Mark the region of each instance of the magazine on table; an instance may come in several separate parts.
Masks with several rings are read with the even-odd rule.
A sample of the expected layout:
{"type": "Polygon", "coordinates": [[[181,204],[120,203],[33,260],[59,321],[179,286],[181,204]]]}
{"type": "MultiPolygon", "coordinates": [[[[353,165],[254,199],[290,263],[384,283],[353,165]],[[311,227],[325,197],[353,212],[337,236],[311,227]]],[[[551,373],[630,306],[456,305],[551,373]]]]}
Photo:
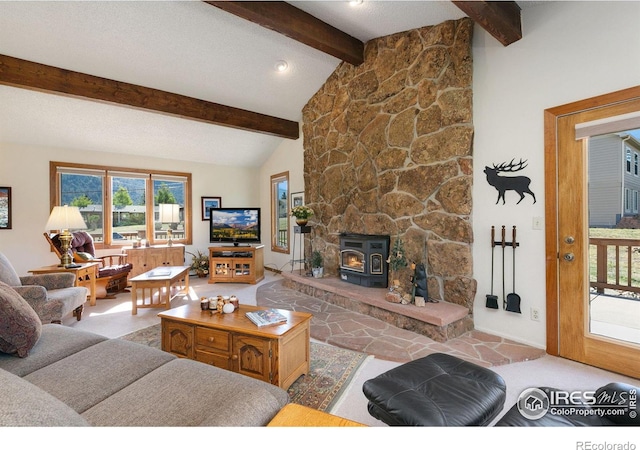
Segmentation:
{"type": "Polygon", "coordinates": [[[279,324],[287,322],[287,318],[274,309],[269,309],[265,310],[261,310],[246,312],[246,317],[259,327],[269,325],[279,324]]]}

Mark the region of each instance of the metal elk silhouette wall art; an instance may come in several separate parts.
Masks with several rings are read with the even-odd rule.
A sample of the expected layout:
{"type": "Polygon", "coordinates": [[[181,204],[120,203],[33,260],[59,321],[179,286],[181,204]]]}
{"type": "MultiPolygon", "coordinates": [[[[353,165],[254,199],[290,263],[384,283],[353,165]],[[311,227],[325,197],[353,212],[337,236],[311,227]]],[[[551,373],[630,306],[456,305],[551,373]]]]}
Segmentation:
{"type": "Polygon", "coordinates": [[[497,205],[501,198],[504,205],[505,203],[505,192],[512,190],[519,194],[520,198],[517,205],[523,200],[526,194],[532,195],[533,203],[537,203],[535,195],[529,188],[532,179],[525,176],[501,176],[500,173],[511,173],[520,171],[527,167],[527,160],[521,160],[515,164],[515,158],[508,163],[504,162],[498,165],[494,164],[493,167],[485,166],[484,172],[486,175],[488,183],[498,191],[497,205]]]}

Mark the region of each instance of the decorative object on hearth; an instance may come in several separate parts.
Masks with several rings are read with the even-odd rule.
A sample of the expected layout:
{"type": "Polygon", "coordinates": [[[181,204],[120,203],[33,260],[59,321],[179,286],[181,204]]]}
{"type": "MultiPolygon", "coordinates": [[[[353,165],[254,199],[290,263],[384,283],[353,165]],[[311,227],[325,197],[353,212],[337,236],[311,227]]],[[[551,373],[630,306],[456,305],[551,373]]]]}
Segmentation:
{"type": "Polygon", "coordinates": [[[192,256],[191,269],[195,271],[198,277],[202,278],[206,277],[209,273],[209,258],[208,254],[203,254],[200,250],[196,250],[196,253],[186,252],[192,256]]]}
{"type": "Polygon", "coordinates": [[[180,216],[180,206],[177,204],[159,204],[159,222],[169,224],[167,231],[167,246],[172,247],[172,227],[180,221],[179,214],[180,216]]]}
{"type": "MultiPolygon", "coordinates": [[[[411,279],[413,287],[412,292],[412,301],[418,306],[425,306],[425,302],[431,302],[428,298],[427,287],[427,278],[425,265],[421,263],[413,264],[412,265],[414,273],[411,279]]],[[[433,300],[432,302],[438,302],[433,300]]]]}
{"type": "Polygon", "coordinates": [[[404,245],[402,240],[399,233],[389,254],[389,257],[387,261],[391,270],[392,276],[392,282],[390,290],[395,290],[399,289],[400,285],[400,281],[397,277],[398,270],[407,267],[408,263],[404,253],[404,245]]]}
{"type": "Polygon", "coordinates": [[[505,195],[506,191],[511,190],[516,191],[520,196],[518,204],[525,198],[525,193],[530,194],[533,198],[533,203],[536,203],[536,198],[534,193],[530,190],[529,186],[531,182],[530,178],[524,176],[508,177],[503,177],[498,174],[508,172],[517,172],[527,167],[527,160],[520,159],[519,163],[514,163],[515,158],[508,163],[504,162],[498,165],[493,164],[493,167],[485,166],[484,173],[486,174],[487,182],[498,191],[498,197],[496,204],[502,199],[505,205],[505,195]]]}
{"type": "Polygon", "coordinates": [[[312,254],[311,262],[312,270],[313,277],[318,278],[323,278],[323,260],[322,255],[319,250],[315,250],[312,254]]]}
{"type": "Polygon", "coordinates": [[[296,218],[296,223],[300,226],[305,226],[308,222],[309,218],[314,215],[314,211],[306,205],[300,205],[292,208],[291,215],[296,218]]]}
{"type": "Polygon", "coordinates": [[[70,246],[73,236],[68,229],[82,229],[86,228],[85,222],[81,215],[78,207],[65,206],[55,206],[51,212],[50,216],[45,226],[45,230],[49,231],[54,230],[60,230],[59,237],[61,247],[60,266],[65,267],[71,265],[73,261],[70,250],[70,246]]]}

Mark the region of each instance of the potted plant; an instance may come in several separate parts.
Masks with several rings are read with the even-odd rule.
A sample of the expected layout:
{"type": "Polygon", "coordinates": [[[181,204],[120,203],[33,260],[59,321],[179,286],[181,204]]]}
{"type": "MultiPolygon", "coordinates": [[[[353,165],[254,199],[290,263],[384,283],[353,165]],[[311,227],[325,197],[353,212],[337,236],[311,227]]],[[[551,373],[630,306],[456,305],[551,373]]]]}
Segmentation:
{"type": "Polygon", "coordinates": [[[296,223],[301,226],[307,225],[308,219],[315,213],[312,209],[307,206],[303,205],[295,206],[291,211],[291,215],[296,218],[296,223]]]}
{"type": "Polygon", "coordinates": [[[207,276],[209,272],[209,258],[207,254],[203,254],[200,250],[196,250],[197,254],[186,252],[192,255],[192,261],[190,266],[193,271],[194,269],[198,277],[202,278],[207,276]]]}
{"type": "Polygon", "coordinates": [[[311,259],[312,273],[315,278],[322,278],[323,274],[323,261],[322,254],[317,250],[313,251],[311,259]]]}

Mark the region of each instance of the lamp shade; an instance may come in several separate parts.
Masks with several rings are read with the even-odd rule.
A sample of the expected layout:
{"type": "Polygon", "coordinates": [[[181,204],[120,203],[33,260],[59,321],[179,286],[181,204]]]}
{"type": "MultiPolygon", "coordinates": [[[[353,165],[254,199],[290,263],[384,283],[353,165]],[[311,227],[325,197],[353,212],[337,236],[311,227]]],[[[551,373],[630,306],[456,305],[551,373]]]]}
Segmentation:
{"type": "Polygon", "coordinates": [[[177,204],[159,204],[159,222],[164,223],[175,223],[180,222],[179,214],[180,206],[177,204]]]}
{"type": "Polygon", "coordinates": [[[78,207],[74,207],[65,205],[63,206],[55,206],[51,212],[50,216],[46,224],[45,231],[56,230],[82,229],[86,228],[85,222],[81,215],[78,207]]]}

